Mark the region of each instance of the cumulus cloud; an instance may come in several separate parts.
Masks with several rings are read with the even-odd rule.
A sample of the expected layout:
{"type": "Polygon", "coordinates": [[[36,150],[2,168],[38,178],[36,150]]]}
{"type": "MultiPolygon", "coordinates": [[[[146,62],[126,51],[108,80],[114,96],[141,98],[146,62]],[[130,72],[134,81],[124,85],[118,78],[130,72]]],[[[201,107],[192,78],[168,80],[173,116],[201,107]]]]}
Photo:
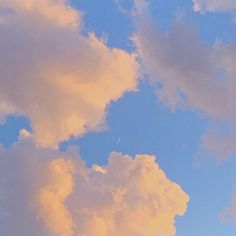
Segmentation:
{"type": "Polygon", "coordinates": [[[160,236],[164,235],[168,236],[175,235],[174,219],[176,215],[184,215],[186,208],[186,204],[188,201],[188,197],[181,189],[178,185],[170,181],[155,162],[155,157],[146,155],[138,155],[133,159],[129,156],[124,156],[118,153],[112,153],[109,158],[108,166],[102,167],[103,172],[96,168],[92,168],[87,176],[86,182],[82,182],[75,187],[75,198],[78,203],[78,209],[74,213],[79,220],[78,229],[81,235],[112,235],[116,236],[125,235],[147,235],[160,236]]]}
{"type": "Polygon", "coordinates": [[[65,153],[53,150],[38,148],[34,146],[28,137],[24,137],[9,150],[1,149],[0,154],[0,234],[12,236],[16,235],[20,236],[27,235],[84,236],[106,236],[110,235],[119,236],[137,236],[171,236],[175,235],[174,221],[176,216],[185,214],[189,198],[180,186],[168,179],[155,161],[155,157],[148,155],[137,155],[133,158],[119,153],[112,153],[109,158],[108,164],[104,166],[95,165],[91,167],[87,167],[76,152],[71,149],[65,153]]]}
{"type": "Polygon", "coordinates": [[[35,142],[40,146],[46,146],[56,147],[61,142],[73,136],[79,136],[90,130],[101,130],[104,126],[107,106],[111,102],[120,98],[125,92],[135,90],[137,83],[137,70],[136,55],[117,48],[109,48],[103,40],[99,39],[92,33],[85,35],[83,29],[82,14],[70,6],[66,0],[21,0],[0,0],[0,43],[1,47],[0,60],[0,118],[3,122],[5,115],[17,113],[29,117],[33,128],[35,142]]]}
{"type": "Polygon", "coordinates": [[[73,188],[73,176],[72,178],[73,170],[73,165],[72,161],[63,159],[59,159],[49,162],[45,168],[45,172],[46,176],[43,176],[44,182],[43,187],[39,190],[38,195],[36,198],[38,202],[38,212],[39,216],[43,219],[45,224],[47,228],[51,230],[54,235],[63,236],[68,236],[73,235],[73,220],[68,210],[65,205],[65,201],[72,192],[73,188]]]}
{"type": "MultiPolygon", "coordinates": [[[[144,68],[149,76],[151,82],[156,89],[159,100],[164,103],[172,109],[178,108],[191,110],[207,116],[214,120],[226,122],[231,128],[233,133],[236,133],[236,111],[235,102],[236,73],[234,65],[236,44],[224,45],[217,40],[213,46],[203,42],[198,38],[197,32],[194,26],[184,22],[174,22],[171,28],[168,32],[164,32],[151,18],[148,11],[148,3],[145,1],[140,1],[135,4],[134,20],[137,30],[134,38],[140,58],[141,58],[144,68]]],[[[224,159],[230,153],[223,155],[224,159]]]]}
{"type": "Polygon", "coordinates": [[[206,44],[199,41],[196,31],[193,26],[186,23],[174,23],[170,31],[166,33],[161,30],[158,25],[153,22],[146,14],[143,15],[138,14],[137,28],[137,32],[134,38],[136,44],[141,58],[148,73],[151,78],[151,82],[158,85],[161,85],[157,92],[160,99],[172,108],[180,107],[192,107],[200,111],[203,111],[217,117],[225,117],[227,114],[227,107],[224,106],[225,100],[224,85],[218,76],[216,69],[217,63],[220,67],[215,50],[206,44]]]}

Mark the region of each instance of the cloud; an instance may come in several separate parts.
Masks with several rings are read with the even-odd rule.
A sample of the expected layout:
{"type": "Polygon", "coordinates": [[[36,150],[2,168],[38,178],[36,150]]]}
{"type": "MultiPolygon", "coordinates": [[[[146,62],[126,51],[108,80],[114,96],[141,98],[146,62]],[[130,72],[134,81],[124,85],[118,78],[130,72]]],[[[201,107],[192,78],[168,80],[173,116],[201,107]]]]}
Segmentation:
{"type": "Polygon", "coordinates": [[[224,211],[219,214],[219,220],[223,223],[228,223],[236,220],[236,193],[235,193],[232,198],[232,202],[230,207],[225,208],[224,211]]]}
{"type": "Polygon", "coordinates": [[[107,165],[87,167],[78,154],[71,149],[64,153],[48,149],[36,148],[28,137],[24,137],[9,150],[1,149],[0,154],[0,234],[12,236],[34,235],[67,236],[77,235],[102,236],[112,235],[117,236],[123,235],[128,236],[136,235],[145,236],[175,236],[174,220],[177,215],[184,215],[189,198],[180,186],[168,179],[155,161],[155,157],[148,155],[137,155],[133,158],[119,153],[111,153],[107,165]]]}
{"type": "Polygon", "coordinates": [[[1,148],[0,153],[0,167],[1,171],[0,178],[0,190],[1,194],[0,199],[0,235],[8,235],[10,236],[17,235],[21,236],[26,235],[35,235],[33,236],[47,235],[38,218],[37,208],[35,202],[35,195],[42,184],[41,180],[44,176],[43,167],[52,159],[50,158],[56,155],[54,151],[46,150],[36,150],[34,146],[24,140],[17,144],[15,144],[13,148],[8,150],[1,148]]]}
{"type": "Polygon", "coordinates": [[[236,23],[236,2],[233,0],[227,0],[223,1],[219,0],[193,0],[193,7],[194,11],[199,12],[202,14],[207,13],[205,12],[210,12],[214,13],[219,12],[228,12],[232,14],[233,16],[232,22],[235,23],[236,23]]]}
{"type": "Polygon", "coordinates": [[[236,9],[236,2],[233,0],[227,0],[223,1],[219,0],[193,0],[194,8],[195,11],[205,13],[203,12],[208,12],[227,11],[235,11],[236,9]]]}
{"type": "MultiPolygon", "coordinates": [[[[158,99],[173,110],[180,108],[181,109],[194,111],[213,120],[215,124],[220,121],[226,123],[230,128],[232,133],[236,134],[236,110],[235,103],[236,71],[234,65],[236,54],[236,44],[225,45],[217,40],[214,45],[210,45],[201,41],[194,26],[185,22],[174,22],[171,28],[168,32],[164,32],[153,20],[149,14],[147,1],[140,1],[143,3],[136,3],[135,8],[134,20],[136,27],[136,32],[134,38],[138,53],[143,65],[144,70],[148,74],[150,83],[156,88],[158,99]]],[[[217,153],[219,153],[225,159],[228,154],[232,155],[232,147],[230,152],[223,153],[219,151],[219,145],[217,153]]],[[[215,129],[220,133],[220,125],[216,125],[215,129]]],[[[228,137],[226,143],[233,137],[228,137]]],[[[225,143],[220,146],[225,146],[225,143]]],[[[209,145],[204,146],[209,148],[209,145]]],[[[214,146],[211,146],[212,151],[214,146]]],[[[227,135],[232,136],[232,134],[227,135]]]]}
{"type": "Polygon", "coordinates": [[[161,30],[157,24],[153,23],[151,19],[146,15],[138,15],[137,27],[137,31],[134,40],[137,46],[139,54],[150,77],[153,84],[161,84],[161,88],[157,90],[158,95],[161,100],[172,108],[181,107],[189,107],[197,110],[206,112],[210,115],[222,118],[227,115],[227,107],[224,106],[225,100],[224,86],[217,73],[216,69],[217,63],[220,68],[219,60],[216,57],[216,51],[208,45],[199,41],[197,34],[193,26],[186,23],[182,23],[178,22],[173,24],[170,32],[166,33],[161,30]]]}
{"type": "Polygon", "coordinates": [[[44,175],[45,182],[43,186],[39,191],[37,198],[38,204],[38,209],[39,215],[43,220],[48,229],[50,229],[54,235],[63,236],[68,236],[73,235],[73,220],[68,210],[65,205],[65,201],[72,192],[73,188],[73,162],[69,160],[61,159],[60,159],[49,162],[45,169],[46,177],[44,175]]]}
{"type": "Polygon", "coordinates": [[[112,235],[116,236],[123,235],[127,236],[134,235],[149,235],[158,236],[164,235],[168,236],[175,235],[174,219],[176,215],[184,215],[186,208],[186,204],[188,201],[188,197],[181,189],[178,185],[170,181],[155,162],[155,157],[146,155],[138,155],[133,159],[129,156],[124,156],[118,153],[112,153],[109,158],[108,166],[102,166],[103,172],[93,168],[87,176],[87,181],[78,185],[75,189],[75,198],[80,210],[76,210],[75,214],[77,218],[81,220],[78,228],[81,235],[112,235]],[[146,222],[145,226],[142,222],[146,222]]]}
{"type": "Polygon", "coordinates": [[[202,138],[201,143],[203,150],[206,150],[208,155],[210,155],[215,159],[219,161],[225,160],[234,156],[236,152],[236,138],[234,133],[227,132],[225,133],[218,130],[212,129],[214,130],[208,130],[208,131],[202,138]]]}
{"type": "Polygon", "coordinates": [[[34,138],[37,145],[45,147],[56,147],[62,141],[66,140],[72,136],[79,136],[91,130],[100,130],[104,128],[107,106],[118,99],[126,92],[135,90],[137,85],[138,67],[136,60],[136,55],[117,48],[109,48],[103,40],[99,39],[91,32],[86,36],[83,30],[82,14],[70,6],[66,0],[25,0],[21,1],[15,0],[0,0],[0,41],[1,45],[0,62],[0,117],[2,121],[9,114],[25,115],[30,118],[34,134],[34,138]]]}

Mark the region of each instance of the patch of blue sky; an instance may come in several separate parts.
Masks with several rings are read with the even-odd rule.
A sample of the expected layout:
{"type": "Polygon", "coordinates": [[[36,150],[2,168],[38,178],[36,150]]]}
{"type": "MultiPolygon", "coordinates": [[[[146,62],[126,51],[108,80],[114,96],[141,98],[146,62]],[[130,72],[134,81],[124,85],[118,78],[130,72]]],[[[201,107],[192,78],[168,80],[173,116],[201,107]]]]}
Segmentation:
{"type": "MultiPolygon", "coordinates": [[[[165,31],[169,30],[174,21],[179,20],[193,24],[197,31],[201,40],[213,45],[217,41],[215,40],[225,43],[230,43],[235,42],[236,36],[235,23],[232,22],[232,14],[222,12],[201,14],[193,11],[193,4],[191,0],[177,0],[169,1],[158,0],[154,1],[150,1],[150,12],[155,22],[165,31]]],[[[73,0],[72,4],[84,12],[84,19],[86,32],[91,31],[95,32],[100,37],[107,38],[108,44],[113,47],[119,47],[130,50],[134,47],[129,39],[134,33],[134,26],[131,17],[128,16],[119,11],[117,1],[105,0],[96,1],[90,0],[80,0],[82,1],[73,0]]],[[[128,8],[130,11],[130,1],[121,1],[124,8],[128,8]],[[129,3],[127,7],[124,3],[129,3]]]]}
{"type": "Polygon", "coordinates": [[[19,132],[21,129],[26,129],[30,131],[31,131],[31,128],[29,120],[25,117],[21,116],[16,116],[12,115],[7,117],[6,116],[5,122],[2,124],[0,124],[0,143],[6,148],[10,148],[14,142],[15,142],[18,140],[19,132]]]}
{"type": "Polygon", "coordinates": [[[194,236],[205,236],[212,235],[216,236],[227,235],[231,236],[235,235],[236,225],[232,223],[223,224],[219,219],[220,214],[224,212],[228,205],[230,208],[231,197],[235,190],[235,180],[236,176],[235,171],[236,160],[232,160],[222,166],[218,167],[210,165],[205,165],[198,169],[192,170],[193,172],[186,176],[188,184],[186,188],[191,198],[188,208],[187,214],[182,218],[177,219],[177,236],[185,236],[189,235],[194,236]]]}
{"type": "Polygon", "coordinates": [[[78,0],[73,0],[72,4],[84,13],[84,25],[85,33],[90,32],[95,32],[96,35],[101,38],[105,38],[110,47],[117,47],[122,48],[128,50],[132,50],[132,44],[129,39],[132,35],[133,30],[134,30],[132,22],[130,18],[126,15],[121,12],[123,11],[118,10],[118,6],[115,1],[109,0],[101,0],[97,1],[91,0],[84,0],[76,1],[78,0]]]}

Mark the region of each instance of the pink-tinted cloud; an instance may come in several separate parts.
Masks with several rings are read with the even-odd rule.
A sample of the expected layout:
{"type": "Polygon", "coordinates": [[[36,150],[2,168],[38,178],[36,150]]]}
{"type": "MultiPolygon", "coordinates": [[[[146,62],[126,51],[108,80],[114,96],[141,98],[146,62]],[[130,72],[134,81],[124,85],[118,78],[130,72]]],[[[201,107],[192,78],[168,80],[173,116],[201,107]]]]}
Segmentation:
{"type": "MultiPolygon", "coordinates": [[[[201,41],[194,26],[183,22],[174,22],[169,32],[165,32],[154,22],[149,14],[147,1],[135,1],[134,21],[137,29],[134,40],[145,71],[149,75],[150,83],[157,88],[156,91],[159,100],[168,106],[172,109],[180,108],[184,110],[191,110],[209,117],[214,120],[226,122],[230,128],[232,133],[236,135],[236,109],[235,102],[236,72],[234,64],[236,55],[236,48],[235,44],[225,45],[216,40],[215,45],[210,45],[201,41]]],[[[234,154],[232,148],[223,154],[225,143],[229,141],[230,137],[223,144],[215,147],[223,159],[234,154]],[[221,151],[218,150],[221,145],[221,151]]],[[[211,142],[210,150],[214,150],[212,144],[217,142],[211,142]]],[[[204,146],[209,148],[209,145],[204,146]]]]}
{"type": "Polygon", "coordinates": [[[136,55],[120,49],[109,48],[103,40],[99,39],[92,33],[87,36],[83,36],[83,29],[82,14],[70,6],[66,0],[55,1],[51,0],[25,0],[21,1],[13,0],[0,0],[0,15],[1,19],[0,28],[1,47],[0,60],[0,117],[2,121],[6,115],[16,113],[30,118],[34,132],[35,142],[40,146],[47,146],[56,147],[62,141],[66,140],[72,136],[79,136],[91,130],[99,130],[104,128],[107,107],[111,102],[120,98],[125,92],[135,90],[137,83],[137,70],[136,55]]]}
{"type": "Polygon", "coordinates": [[[174,221],[176,216],[185,214],[189,198],[180,186],[168,179],[155,161],[155,157],[147,155],[137,155],[133,158],[119,153],[112,153],[109,158],[108,164],[104,166],[95,165],[90,168],[86,167],[76,152],[72,150],[65,153],[47,149],[37,148],[32,143],[29,137],[22,136],[21,140],[8,150],[0,149],[0,189],[1,193],[0,204],[0,235],[31,235],[70,236],[74,235],[105,236],[113,235],[118,236],[122,235],[127,236],[137,235],[144,236],[171,236],[175,235],[174,221]]]}

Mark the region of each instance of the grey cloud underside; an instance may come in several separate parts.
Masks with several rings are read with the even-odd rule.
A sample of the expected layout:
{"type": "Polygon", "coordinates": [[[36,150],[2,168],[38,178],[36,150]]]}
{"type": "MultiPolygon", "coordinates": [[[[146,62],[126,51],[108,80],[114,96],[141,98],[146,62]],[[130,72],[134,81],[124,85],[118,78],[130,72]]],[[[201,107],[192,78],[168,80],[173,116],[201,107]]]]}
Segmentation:
{"type": "MultiPolygon", "coordinates": [[[[150,81],[156,89],[158,99],[172,109],[180,108],[186,110],[191,110],[206,116],[219,122],[225,122],[230,128],[229,136],[236,137],[236,103],[235,105],[236,95],[235,91],[236,85],[236,72],[234,64],[236,57],[236,44],[224,45],[216,40],[215,45],[210,45],[201,41],[194,26],[184,22],[174,22],[169,32],[164,32],[149,16],[147,4],[145,4],[144,10],[140,10],[140,3],[136,3],[136,13],[134,19],[137,30],[134,39],[138,52],[150,81]]],[[[213,145],[210,148],[213,153],[222,153],[224,148],[228,145],[233,145],[228,142],[229,139],[222,139],[222,150],[214,150],[213,145]]],[[[216,143],[213,139],[211,143],[216,143]]],[[[215,127],[216,131],[219,128],[215,127]]],[[[232,151],[229,155],[232,156],[232,151]]]]}

